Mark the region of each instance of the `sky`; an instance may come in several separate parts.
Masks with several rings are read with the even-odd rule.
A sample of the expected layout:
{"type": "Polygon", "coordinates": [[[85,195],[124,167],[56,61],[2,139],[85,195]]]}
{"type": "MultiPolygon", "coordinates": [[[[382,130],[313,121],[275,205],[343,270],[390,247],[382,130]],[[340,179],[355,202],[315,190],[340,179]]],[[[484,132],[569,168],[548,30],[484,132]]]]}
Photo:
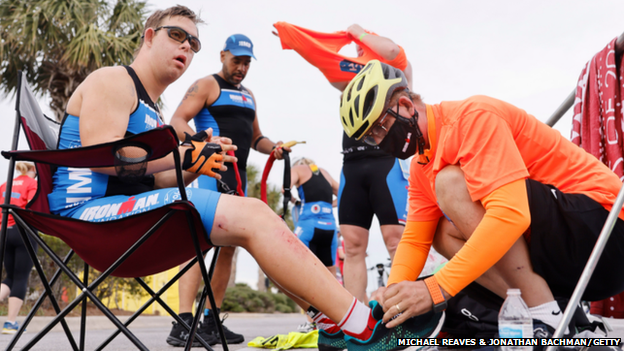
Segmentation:
{"type": "MultiPolygon", "coordinates": [[[[264,135],[275,141],[300,140],[308,143],[294,147],[291,158],[309,157],[339,180],[342,165],[341,144],[342,130],[338,115],[339,91],[330,86],[322,74],[292,50],[282,50],[279,39],[271,34],[273,22],[284,21],[321,32],[344,30],[354,23],[391,39],[404,48],[413,68],[414,91],[420,94],[426,103],[463,99],[478,94],[491,96],[514,104],[545,122],[574,89],[583,65],[598,51],[623,32],[624,2],[612,0],[580,1],[576,0],[522,1],[483,0],[457,1],[390,0],[385,2],[365,0],[353,1],[289,1],[283,0],[222,2],[186,0],[149,0],[150,11],[169,7],[179,3],[201,13],[201,17],[206,23],[198,26],[203,48],[194,58],[187,72],[163,93],[165,121],[169,120],[187,89],[198,78],[218,72],[221,68],[219,54],[227,37],[237,33],[245,34],[253,41],[255,57],[243,83],[256,97],[260,127],[264,135]]],[[[9,150],[14,118],[14,100],[10,97],[0,97],[2,116],[0,132],[1,150],[9,150]]],[[[369,267],[379,262],[386,262],[387,256],[376,220],[370,232],[367,263],[369,267]]],[[[237,281],[256,286],[257,265],[247,253],[239,255],[237,281]]],[[[569,139],[572,113],[568,112],[554,127],[569,139]]],[[[272,184],[281,185],[282,164],[276,161],[269,180],[272,184]]],[[[262,169],[268,156],[252,151],[248,162],[262,169]]],[[[369,275],[369,291],[373,289],[376,279],[372,271],[369,275]]],[[[3,160],[0,164],[0,174],[6,174],[7,162],[3,160]]],[[[355,55],[354,47],[345,47],[344,53],[355,55]]],[[[46,112],[47,100],[42,98],[42,106],[46,112]]]]}

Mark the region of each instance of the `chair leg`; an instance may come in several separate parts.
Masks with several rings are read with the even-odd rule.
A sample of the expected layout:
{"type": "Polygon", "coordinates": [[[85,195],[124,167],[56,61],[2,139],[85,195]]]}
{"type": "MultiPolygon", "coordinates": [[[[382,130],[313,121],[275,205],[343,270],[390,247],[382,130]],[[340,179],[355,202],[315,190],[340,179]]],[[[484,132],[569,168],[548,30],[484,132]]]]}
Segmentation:
{"type": "MultiPolygon", "coordinates": [[[[207,274],[206,269],[204,261],[200,262],[200,266],[202,273],[205,282],[205,293],[207,293],[210,302],[213,307],[215,307],[216,303],[212,289],[210,285],[210,280],[207,274]]],[[[214,312],[213,314],[213,318],[216,324],[223,347],[225,351],[229,351],[229,350],[223,329],[221,320],[219,318],[214,312]]],[[[218,252],[215,252],[215,257],[218,255],[218,252]]],[[[213,262],[213,267],[216,262],[213,262]]],[[[215,261],[217,260],[214,258],[213,259],[215,261]]]]}
{"type": "MultiPolygon", "coordinates": [[[[36,238],[38,242],[46,253],[72,281],[77,287],[83,291],[77,298],[64,309],[58,313],[56,317],[38,334],[23,348],[28,349],[34,345],[46,334],[61,320],[83,300],[89,297],[98,308],[115,324],[138,349],[148,351],[147,347],[140,342],[133,333],[132,333],[111,313],[109,309],[104,306],[95,296],[92,292],[110,273],[114,268],[110,269],[92,282],[89,286],[85,286],[80,280],[67,266],[62,264],[62,262],[58,257],[40,238],[36,238]]],[[[24,222],[18,217],[14,216],[17,222],[24,222]]]]}
{"type": "MultiPolygon", "coordinates": [[[[12,339],[6,350],[12,350],[15,346],[40,307],[48,296],[50,294],[51,288],[45,290],[41,296],[40,296],[27,316],[22,326],[12,339]]],[[[61,323],[71,345],[73,350],[78,350],[78,347],[64,318],[61,323]]],[[[39,275],[42,282],[45,281],[44,286],[48,285],[50,287],[54,285],[61,275],[61,270],[58,269],[47,284],[44,274],[42,279],[42,273],[39,275]]],[[[75,252],[71,249],[62,262],[66,265],[72,257],[75,252]]],[[[37,272],[43,272],[38,261],[33,261],[35,264],[37,272]]],[[[60,313],[60,307],[56,312],[60,313]]]]}
{"type": "MultiPolygon", "coordinates": [[[[209,300],[212,306],[216,308],[216,304],[210,283],[211,281],[211,276],[209,276],[204,262],[196,229],[193,224],[192,218],[190,213],[186,213],[187,220],[191,234],[197,257],[198,257],[202,277],[205,283],[205,287],[207,287],[207,291],[209,300]]],[[[219,320],[218,316],[213,316],[219,333],[222,344],[222,346],[225,351],[229,351],[229,349],[225,337],[221,321],[219,320]]],[[[216,257],[218,256],[218,252],[219,248],[217,246],[215,249],[215,257],[213,257],[213,262],[212,266],[214,267],[216,262],[216,257]]]]}
{"type": "MultiPolygon", "coordinates": [[[[200,336],[196,335],[196,327],[198,324],[200,317],[202,313],[203,306],[205,306],[206,300],[206,294],[209,289],[211,292],[210,283],[214,269],[214,264],[216,264],[216,258],[219,253],[219,248],[216,248],[213,259],[211,269],[208,275],[208,280],[204,280],[205,284],[200,300],[198,304],[193,322],[189,332],[189,337],[185,346],[185,351],[190,351],[192,344],[192,339],[193,341],[196,337],[208,351],[213,349],[209,346],[206,347],[207,344],[200,336]]],[[[199,261],[200,266],[205,266],[203,252],[202,254],[195,259],[199,261]]],[[[225,346],[227,351],[227,344],[226,346],[225,346]]]]}
{"type": "MultiPolygon", "coordinates": [[[[190,327],[179,317],[177,313],[170,308],[160,297],[168,289],[197,262],[197,258],[195,258],[181,270],[166,284],[156,293],[140,278],[134,278],[148,293],[152,297],[133,314],[124,324],[127,327],[144,311],[155,301],[159,303],[174,319],[188,330],[190,331],[190,327]]],[[[121,331],[117,330],[106,340],[101,345],[96,348],[96,351],[100,351],[112,341],[121,331]]],[[[209,351],[214,351],[203,339],[198,339],[202,345],[209,351]]]]}
{"type": "Polygon", "coordinates": [[[196,313],[190,326],[189,336],[185,344],[184,351],[190,351],[190,350],[192,346],[193,342],[196,338],[203,341],[203,339],[197,335],[196,334],[197,328],[199,323],[200,315],[199,313],[196,313]]]}
{"type": "MultiPolygon", "coordinates": [[[[83,351],[85,350],[86,324],[87,312],[87,297],[82,302],[81,324],[80,329],[80,350],[83,351]]],[[[83,279],[84,285],[88,285],[89,270],[89,266],[85,261],[83,268],[84,270],[83,275],[83,279]]]]}
{"type": "MultiPolygon", "coordinates": [[[[60,313],[61,309],[52,292],[51,285],[48,281],[38,260],[34,249],[31,242],[31,239],[36,241],[42,248],[49,248],[33,229],[26,225],[22,218],[11,210],[10,212],[18,225],[18,230],[30,257],[44,287],[46,294],[50,301],[56,313],[60,313]]],[[[78,350],[77,346],[69,327],[64,319],[62,319],[61,323],[69,342],[74,350],[78,350]]],[[[57,261],[61,262],[59,256],[52,252],[52,257],[49,252],[48,254],[55,262],[57,261]]],[[[73,250],[70,250],[65,259],[68,262],[73,255],[73,250]]],[[[55,276],[60,275],[60,267],[55,276]]],[[[25,330],[25,326],[20,330],[25,330]]],[[[16,338],[14,342],[18,342],[16,338]]],[[[20,336],[23,333],[19,333],[20,336]]]]}
{"type": "MultiPolygon", "coordinates": [[[[620,189],[612,208],[608,216],[599,236],[576,286],[566,308],[561,320],[558,325],[553,335],[553,338],[562,337],[578,305],[596,267],[614,227],[624,203],[624,183],[620,189]]],[[[556,348],[549,346],[546,351],[551,351],[556,348]]]]}
{"type": "MultiPolygon", "coordinates": [[[[169,212],[160,219],[136,242],[104,272],[86,287],[80,280],[69,268],[62,264],[60,260],[48,246],[44,244],[42,248],[51,258],[83,292],[74,301],[58,314],[56,318],[51,322],[29,343],[28,347],[30,347],[40,340],[42,335],[47,333],[79,303],[83,299],[90,298],[97,308],[101,310],[112,323],[123,332],[126,337],[140,350],[147,350],[147,348],[137,339],[135,335],[126,328],[117,317],[113,315],[107,307],[102,304],[92,292],[99,284],[124,262],[124,260],[140,247],[144,242],[148,240],[157,229],[173,215],[173,212],[169,212]]],[[[22,227],[27,226],[23,220],[18,216],[14,216],[17,223],[22,227]]],[[[31,235],[37,235],[32,232],[31,235]]]]}

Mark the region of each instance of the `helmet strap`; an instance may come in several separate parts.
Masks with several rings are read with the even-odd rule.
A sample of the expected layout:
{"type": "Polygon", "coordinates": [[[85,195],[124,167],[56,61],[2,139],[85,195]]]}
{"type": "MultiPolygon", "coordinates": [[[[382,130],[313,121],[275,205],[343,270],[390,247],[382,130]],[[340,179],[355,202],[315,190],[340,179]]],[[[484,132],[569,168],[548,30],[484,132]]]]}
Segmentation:
{"type": "MultiPolygon", "coordinates": [[[[420,155],[424,154],[425,147],[425,143],[424,136],[418,125],[418,121],[419,115],[416,109],[414,107],[414,113],[410,118],[406,118],[398,114],[394,115],[395,118],[403,123],[408,124],[414,131],[416,139],[417,137],[418,149],[418,154],[420,155]]],[[[398,105],[397,108],[398,111],[398,105]]]]}

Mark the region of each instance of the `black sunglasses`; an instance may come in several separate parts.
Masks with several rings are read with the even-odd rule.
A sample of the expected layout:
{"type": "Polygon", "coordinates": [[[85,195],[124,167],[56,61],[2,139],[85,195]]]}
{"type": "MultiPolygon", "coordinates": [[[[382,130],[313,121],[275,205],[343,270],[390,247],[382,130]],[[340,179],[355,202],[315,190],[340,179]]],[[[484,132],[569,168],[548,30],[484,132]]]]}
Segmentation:
{"type": "Polygon", "coordinates": [[[160,26],[153,30],[156,32],[163,28],[167,29],[168,36],[174,40],[178,42],[183,43],[188,40],[191,50],[196,53],[200,51],[201,47],[201,43],[198,38],[190,34],[183,29],[179,27],[173,26],[160,26]]]}

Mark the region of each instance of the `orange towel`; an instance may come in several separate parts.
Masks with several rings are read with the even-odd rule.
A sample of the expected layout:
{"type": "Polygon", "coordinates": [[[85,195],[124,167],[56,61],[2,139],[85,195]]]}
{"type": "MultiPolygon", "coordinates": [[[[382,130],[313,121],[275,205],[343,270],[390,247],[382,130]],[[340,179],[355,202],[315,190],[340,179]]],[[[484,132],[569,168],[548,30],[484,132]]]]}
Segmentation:
{"type": "MultiPolygon", "coordinates": [[[[278,22],[273,25],[278,31],[283,49],[293,49],[311,64],[319,69],[330,82],[349,82],[369,60],[376,59],[404,71],[407,66],[407,59],[404,50],[399,46],[401,50],[395,59],[391,61],[385,60],[370,49],[357,38],[353,38],[347,31],[340,31],[332,33],[324,33],[318,32],[284,22],[278,22]],[[364,52],[363,56],[357,57],[350,57],[339,54],[340,49],[352,42],[358,44],[364,52]]],[[[372,32],[367,32],[372,35],[377,35],[372,32]]]]}

